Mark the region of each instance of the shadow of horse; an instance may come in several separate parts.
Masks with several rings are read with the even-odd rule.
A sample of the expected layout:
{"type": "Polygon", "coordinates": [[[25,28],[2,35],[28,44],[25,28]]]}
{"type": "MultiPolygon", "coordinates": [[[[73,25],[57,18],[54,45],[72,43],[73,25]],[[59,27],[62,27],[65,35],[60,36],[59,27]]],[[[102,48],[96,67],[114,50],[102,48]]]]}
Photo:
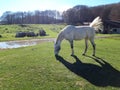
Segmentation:
{"type": "Polygon", "coordinates": [[[102,59],[97,57],[85,56],[91,58],[96,61],[96,62],[100,64],[101,65],[97,65],[88,63],[83,63],[78,57],[74,55],[75,56],[73,56],[76,61],[75,63],[71,63],[66,60],[62,57],[60,56],[56,56],[57,61],[58,60],[66,67],[71,71],[81,77],[82,77],[91,83],[96,86],[105,87],[107,86],[120,87],[120,72],[110,65],[109,63],[102,59]]]}

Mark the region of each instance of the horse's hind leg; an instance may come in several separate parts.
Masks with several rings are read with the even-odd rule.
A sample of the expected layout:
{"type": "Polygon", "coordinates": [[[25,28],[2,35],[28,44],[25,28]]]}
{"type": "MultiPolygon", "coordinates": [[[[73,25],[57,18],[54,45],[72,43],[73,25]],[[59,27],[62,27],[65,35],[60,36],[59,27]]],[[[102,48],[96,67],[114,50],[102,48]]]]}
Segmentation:
{"type": "Polygon", "coordinates": [[[93,56],[95,56],[96,46],[95,42],[94,44],[94,39],[92,39],[94,38],[90,39],[90,41],[93,47],[93,56]]]}
{"type": "Polygon", "coordinates": [[[86,51],[87,53],[88,44],[88,40],[89,39],[85,38],[85,49],[83,54],[81,55],[85,55],[86,51]]]}

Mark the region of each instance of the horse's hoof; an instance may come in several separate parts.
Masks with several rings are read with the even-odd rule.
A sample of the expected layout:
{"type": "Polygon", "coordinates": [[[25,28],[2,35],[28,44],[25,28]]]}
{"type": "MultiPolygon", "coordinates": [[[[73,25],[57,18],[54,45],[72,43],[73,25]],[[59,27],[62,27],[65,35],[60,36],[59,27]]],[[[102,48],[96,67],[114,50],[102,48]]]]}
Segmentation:
{"type": "Polygon", "coordinates": [[[95,54],[91,55],[94,56],[95,56],[95,54]]]}
{"type": "Polygon", "coordinates": [[[58,54],[55,54],[55,57],[58,57],[58,54]]]}
{"type": "Polygon", "coordinates": [[[71,54],[71,56],[74,56],[74,54],[71,54]]]}

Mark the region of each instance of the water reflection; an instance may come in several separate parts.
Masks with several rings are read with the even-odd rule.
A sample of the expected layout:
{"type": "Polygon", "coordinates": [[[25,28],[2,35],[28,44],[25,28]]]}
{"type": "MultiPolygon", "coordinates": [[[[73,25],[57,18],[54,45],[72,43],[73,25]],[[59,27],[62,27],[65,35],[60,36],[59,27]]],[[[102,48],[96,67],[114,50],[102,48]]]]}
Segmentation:
{"type": "Polygon", "coordinates": [[[0,49],[5,49],[16,48],[30,46],[38,44],[35,42],[26,42],[22,43],[24,42],[20,43],[22,42],[8,41],[10,42],[0,42],[0,49]]]}
{"type": "Polygon", "coordinates": [[[54,38],[51,38],[47,39],[38,39],[26,40],[14,41],[0,42],[0,49],[7,49],[16,48],[30,46],[34,45],[44,42],[50,42],[56,40],[54,38]]]}

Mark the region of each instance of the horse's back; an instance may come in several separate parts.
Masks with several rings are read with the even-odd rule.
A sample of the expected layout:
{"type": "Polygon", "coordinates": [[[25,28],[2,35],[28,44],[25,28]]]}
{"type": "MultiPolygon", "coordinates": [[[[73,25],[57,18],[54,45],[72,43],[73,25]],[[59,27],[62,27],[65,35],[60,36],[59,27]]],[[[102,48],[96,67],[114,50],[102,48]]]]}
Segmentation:
{"type": "Polygon", "coordinates": [[[70,25],[66,26],[63,30],[63,31],[65,38],[71,40],[69,39],[78,40],[86,38],[94,37],[94,29],[88,26],[77,26],[70,25]]]}
{"type": "Polygon", "coordinates": [[[89,38],[94,37],[95,33],[95,32],[94,28],[93,28],[89,26],[76,26],[77,30],[76,28],[76,32],[80,34],[81,36],[83,33],[85,39],[87,36],[89,38]]]}

